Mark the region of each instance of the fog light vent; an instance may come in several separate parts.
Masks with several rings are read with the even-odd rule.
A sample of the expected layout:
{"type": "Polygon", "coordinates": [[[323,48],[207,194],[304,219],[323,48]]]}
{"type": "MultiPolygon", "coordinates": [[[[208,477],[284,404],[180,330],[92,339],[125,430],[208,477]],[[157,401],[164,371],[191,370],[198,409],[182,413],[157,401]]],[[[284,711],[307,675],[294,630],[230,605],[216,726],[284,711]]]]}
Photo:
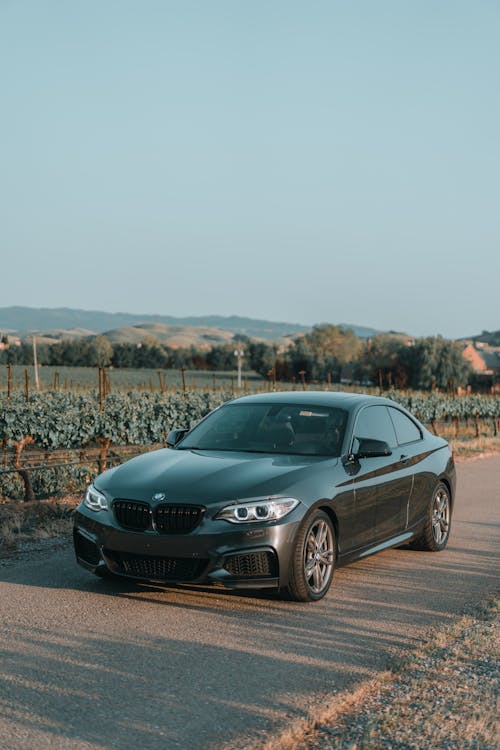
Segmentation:
{"type": "Polygon", "coordinates": [[[76,531],[74,534],[74,544],[77,557],[92,566],[97,566],[101,560],[99,549],[95,543],[76,531]]]}
{"type": "Polygon", "coordinates": [[[231,576],[235,578],[254,578],[277,577],[278,573],[278,566],[276,557],[274,553],[270,551],[261,551],[257,552],[242,553],[229,556],[225,559],[224,567],[231,576]]]}

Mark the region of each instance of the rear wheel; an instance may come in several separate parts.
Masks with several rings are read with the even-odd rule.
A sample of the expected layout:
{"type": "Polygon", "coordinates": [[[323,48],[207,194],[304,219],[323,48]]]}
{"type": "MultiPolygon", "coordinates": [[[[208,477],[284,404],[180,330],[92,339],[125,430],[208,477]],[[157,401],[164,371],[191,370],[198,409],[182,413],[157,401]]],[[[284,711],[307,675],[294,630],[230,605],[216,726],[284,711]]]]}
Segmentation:
{"type": "Polygon", "coordinates": [[[307,518],[299,530],[295,543],[291,564],[289,583],[285,591],[288,596],[297,601],[317,601],[325,595],[330,587],[333,578],[335,559],[335,534],[331,520],[325,512],[318,510],[307,518]]]}
{"type": "Polygon", "coordinates": [[[451,521],[451,503],[449,490],[444,483],[439,482],[434,492],[428,507],[426,521],[421,534],[412,544],[414,548],[427,551],[439,551],[445,548],[449,538],[451,521]]]}

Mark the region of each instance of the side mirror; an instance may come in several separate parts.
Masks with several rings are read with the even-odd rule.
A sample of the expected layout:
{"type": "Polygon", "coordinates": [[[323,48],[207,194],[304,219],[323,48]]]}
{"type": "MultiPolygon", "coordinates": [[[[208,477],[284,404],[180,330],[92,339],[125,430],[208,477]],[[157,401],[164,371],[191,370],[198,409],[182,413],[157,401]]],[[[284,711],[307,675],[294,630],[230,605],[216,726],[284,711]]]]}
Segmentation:
{"type": "Polygon", "coordinates": [[[180,429],[178,428],[170,431],[167,436],[166,440],[166,444],[168,448],[175,447],[189,431],[188,427],[180,429]]]}
{"type": "Polygon", "coordinates": [[[392,455],[392,452],[388,444],[384,441],[372,439],[358,438],[356,440],[358,444],[357,451],[350,456],[351,460],[355,461],[364,458],[384,457],[392,455]]]}

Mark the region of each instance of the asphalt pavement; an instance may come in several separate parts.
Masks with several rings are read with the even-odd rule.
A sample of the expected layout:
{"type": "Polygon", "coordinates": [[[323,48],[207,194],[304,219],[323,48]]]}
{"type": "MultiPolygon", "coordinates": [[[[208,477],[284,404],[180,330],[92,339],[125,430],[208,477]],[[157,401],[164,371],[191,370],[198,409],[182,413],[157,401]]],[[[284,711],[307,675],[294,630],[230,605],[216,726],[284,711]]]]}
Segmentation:
{"type": "Polygon", "coordinates": [[[321,701],[374,676],[405,650],[418,644],[430,627],[446,621],[499,586],[500,456],[458,463],[458,491],[450,543],[443,553],[425,553],[402,549],[387,551],[336,571],[334,585],[325,599],[315,604],[285,603],[272,594],[241,594],[210,587],[171,587],[102,581],[77,566],[68,541],[0,561],[0,750],[101,750],[109,748],[151,750],[243,750],[247,744],[284,727],[291,718],[303,716],[321,701]]]}

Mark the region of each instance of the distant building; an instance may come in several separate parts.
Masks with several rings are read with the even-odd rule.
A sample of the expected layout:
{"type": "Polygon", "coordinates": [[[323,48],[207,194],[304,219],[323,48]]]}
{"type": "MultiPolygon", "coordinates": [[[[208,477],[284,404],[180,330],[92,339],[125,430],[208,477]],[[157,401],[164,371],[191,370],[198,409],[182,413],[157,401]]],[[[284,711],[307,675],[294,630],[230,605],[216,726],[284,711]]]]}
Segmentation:
{"type": "Polygon", "coordinates": [[[470,363],[479,381],[484,383],[484,385],[489,385],[497,390],[500,385],[500,347],[490,346],[482,342],[464,341],[464,346],[463,355],[470,363]]]}

